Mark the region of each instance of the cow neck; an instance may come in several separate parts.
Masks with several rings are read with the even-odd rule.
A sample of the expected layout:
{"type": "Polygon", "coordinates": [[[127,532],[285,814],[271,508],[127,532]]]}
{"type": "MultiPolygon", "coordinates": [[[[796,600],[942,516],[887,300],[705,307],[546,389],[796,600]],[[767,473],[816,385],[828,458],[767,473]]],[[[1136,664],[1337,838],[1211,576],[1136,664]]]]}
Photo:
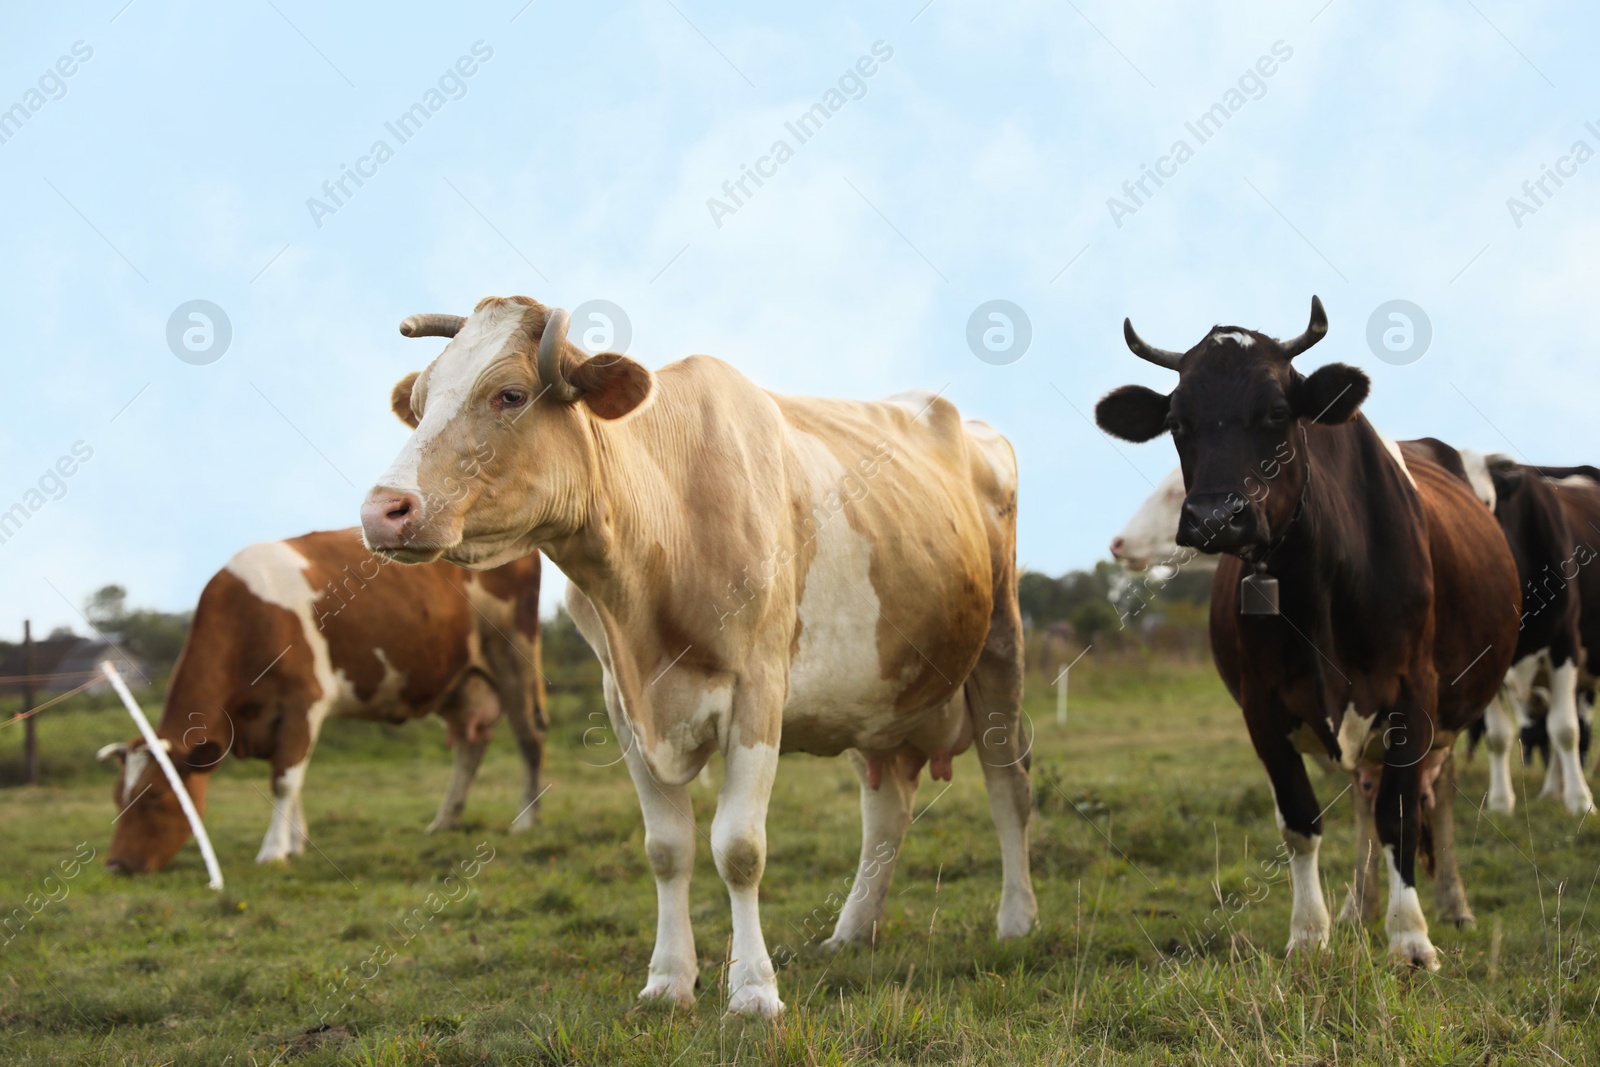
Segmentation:
{"type": "Polygon", "coordinates": [[[670,486],[681,481],[687,462],[675,444],[679,435],[663,433],[653,417],[656,405],[620,422],[590,421],[590,489],[582,505],[583,517],[574,531],[540,547],[589,599],[613,612],[626,612],[633,578],[649,571],[645,557],[657,547],[672,554],[691,550],[692,541],[671,498],[670,486]]]}
{"type": "Polygon", "coordinates": [[[233,641],[223,636],[227,621],[206,617],[197,612],[190,625],[190,634],[173,669],[157,733],[160,738],[170,741],[174,757],[185,754],[203,741],[209,740],[230,749],[235,733],[228,706],[234,680],[237,676],[233,641]]]}
{"type": "Polygon", "coordinates": [[[1305,513],[1310,496],[1313,477],[1313,469],[1308,429],[1301,421],[1303,452],[1305,459],[1305,475],[1300,496],[1295,510],[1275,533],[1266,546],[1252,546],[1250,550],[1240,554],[1240,559],[1259,573],[1265,573],[1271,557],[1289,536],[1305,513]]]}

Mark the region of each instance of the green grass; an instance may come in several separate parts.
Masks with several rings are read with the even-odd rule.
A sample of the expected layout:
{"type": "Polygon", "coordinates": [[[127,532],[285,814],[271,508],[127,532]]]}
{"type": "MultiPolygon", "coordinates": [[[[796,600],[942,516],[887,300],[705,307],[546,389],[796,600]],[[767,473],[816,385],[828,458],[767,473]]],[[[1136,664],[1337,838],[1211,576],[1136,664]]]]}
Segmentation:
{"type": "MultiPolygon", "coordinates": [[[[305,803],[315,848],[285,868],[252,863],[268,814],[264,764],[229,764],[214,783],[208,820],[229,884],[212,894],[193,845],[159,876],[121,880],[90,863],[0,951],[0,1063],[132,1064],[1003,1063],[1600,1063],[1599,901],[1589,901],[1600,861],[1600,826],[1578,824],[1538,792],[1534,771],[1516,816],[1495,818],[1467,803],[1487,791],[1483,760],[1466,769],[1459,831],[1476,929],[1434,928],[1444,967],[1437,975],[1398,972],[1385,961],[1382,932],[1338,929],[1330,952],[1286,963],[1288,883],[1269,882],[1260,901],[1239,907],[1249,877],[1277,848],[1269,791],[1234,708],[1209,665],[1100,659],[1096,653],[1073,669],[1070,722],[1056,727],[1053,696],[1040,678],[1030,684],[1038,800],[1033,870],[1042,921],[1029,939],[1001,944],[991,935],[1000,882],[997,848],[975,760],[958,759],[953,786],[925,781],[891,898],[890,919],[877,947],[829,957],[807,936],[806,919],[846,892],[860,838],[854,779],[843,760],[784,759],[772,805],[762,907],[769,944],[787,949],[778,981],[789,1012],[776,1024],[725,1018],[721,967],[731,935],[726,896],[702,840],[692,905],[704,987],[692,1012],[637,1007],[654,935],[654,895],[634,793],[612,745],[585,745],[597,694],[558,696],[542,827],[530,836],[505,833],[519,790],[516,760],[503,736],[484,765],[462,832],[422,835],[450,772],[439,727],[332,724],[311,770],[305,803]],[[493,848],[464,900],[449,875],[493,848]]],[[[104,854],[111,830],[110,770],[91,763],[97,745],[132,734],[125,714],[103,703],[46,714],[39,725],[47,786],[0,791],[0,909],[17,908],[82,841],[104,854]]],[[[1352,855],[1348,796],[1331,807],[1322,864],[1329,901],[1341,901],[1352,855]]],[[[0,776],[14,780],[21,729],[0,730],[0,776]]],[[[714,793],[694,786],[698,820],[708,834],[714,793]]],[[[1312,772],[1325,803],[1345,786],[1312,772]]]]}

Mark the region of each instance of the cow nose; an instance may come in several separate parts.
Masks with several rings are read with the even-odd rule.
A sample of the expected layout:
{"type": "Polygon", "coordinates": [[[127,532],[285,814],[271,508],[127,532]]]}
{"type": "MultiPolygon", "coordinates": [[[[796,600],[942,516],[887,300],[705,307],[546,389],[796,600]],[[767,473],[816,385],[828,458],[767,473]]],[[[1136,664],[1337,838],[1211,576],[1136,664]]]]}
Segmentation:
{"type": "Polygon", "coordinates": [[[415,494],[380,487],[371,492],[361,508],[361,519],[364,536],[371,547],[377,549],[405,547],[413,527],[420,515],[420,501],[415,494]]]}
{"type": "Polygon", "coordinates": [[[106,871],[116,874],[126,875],[131,873],[131,868],[125,861],[115,858],[108,858],[105,863],[106,871]]]}
{"type": "Polygon", "coordinates": [[[1230,494],[1189,495],[1185,501],[1181,515],[1177,541],[1180,546],[1194,548],[1204,552],[1214,552],[1234,550],[1247,544],[1254,535],[1253,514],[1240,499],[1230,494]]]}
{"type": "Polygon", "coordinates": [[[1125,538],[1118,536],[1113,538],[1110,544],[1110,551],[1114,559],[1121,559],[1126,543],[1125,538]]]}

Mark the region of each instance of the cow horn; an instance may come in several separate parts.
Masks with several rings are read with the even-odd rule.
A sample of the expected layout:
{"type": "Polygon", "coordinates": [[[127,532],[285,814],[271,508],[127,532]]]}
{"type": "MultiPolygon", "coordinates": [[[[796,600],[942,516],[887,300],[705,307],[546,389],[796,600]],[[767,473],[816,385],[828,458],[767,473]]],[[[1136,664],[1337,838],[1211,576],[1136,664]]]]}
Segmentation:
{"type": "Polygon", "coordinates": [[[538,369],[541,380],[559,402],[569,403],[577,399],[579,391],[564,378],[560,364],[569,322],[569,315],[564,309],[552,308],[548,314],[538,350],[538,369]]]}
{"type": "Polygon", "coordinates": [[[432,336],[448,337],[453,338],[459,333],[466,321],[465,316],[434,313],[421,313],[411,315],[403,320],[399,328],[402,335],[412,338],[432,336]]]}
{"type": "Polygon", "coordinates": [[[1147,361],[1170,370],[1177,370],[1183,353],[1156,348],[1148,344],[1136,333],[1129,318],[1124,319],[1124,334],[1127,345],[1134,354],[1147,361]]]}
{"type": "Polygon", "coordinates": [[[125,742],[114,742],[101,747],[96,754],[97,761],[105,762],[116,756],[126,756],[130,746],[125,742]]]}
{"type": "Polygon", "coordinates": [[[1328,328],[1327,316],[1319,297],[1313,295],[1312,300],[1310,321],[1306,330],[1298,337],[1282,344],[1287,357],[1291,360],[1320,341],[1326,335],[1328,328]]]}

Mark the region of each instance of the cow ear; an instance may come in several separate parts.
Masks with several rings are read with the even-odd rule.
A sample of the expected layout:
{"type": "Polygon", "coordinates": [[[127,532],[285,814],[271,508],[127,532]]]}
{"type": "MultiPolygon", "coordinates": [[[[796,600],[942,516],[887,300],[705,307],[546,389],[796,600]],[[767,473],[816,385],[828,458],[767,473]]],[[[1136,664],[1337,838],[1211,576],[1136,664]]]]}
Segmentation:
{"type": "Polygon", "coordinates": [[[114,758],[120,763],[125,763],[129,747],[128,742],[115,742],[101,747],[96,754],[97,761],[106,762],[114,758]]]}
{"type": "Polygon", "coordinates": [[[1170,397],[1143,386],[1127,385],[1114,390],[1101,399],[1095,409],[1096,423],[1108,434],[1130,442],[1141,443],[1156,437],[1166,431],[1166,420],[1170,406],[1170,397]]]}
{"type": "Polygon", "coordinates": [[[1517,462],[1509,457],[1500,455],[1487,456],[1486,466],[1493,483],[1497,500],[1506,500],[1516,495],[1525,483],[1525,472],[1517,462]]]}
{"type": "Polygon", "coordinates": [[[1354,419],[1370,390],[1370,380],[1364,372],[1350,365],[1335,363],[1321,367],[1303,381],[1298,392],[1297,416],[1308,418],[1319,424],[1334,425],[1346,423],[1354,419]]]}
{"type": "Polygon", "coordinates": [[[568,371],[566,377],[593,413],[603,419],[616,419],[634,410],[649,396],[653,383],[653,375],[640,364],[624,356],[613,353],[603,353],[587,360],[568,371]]]}
{"type": "Polygon", "coordinates": [[[396,416],[409,427],[415,429],[419,422],[419,417],[413,410],[411,400],[415,384],[421,372],[412,372],[396,383],[391,394],[391,407],[396,416]]]}

